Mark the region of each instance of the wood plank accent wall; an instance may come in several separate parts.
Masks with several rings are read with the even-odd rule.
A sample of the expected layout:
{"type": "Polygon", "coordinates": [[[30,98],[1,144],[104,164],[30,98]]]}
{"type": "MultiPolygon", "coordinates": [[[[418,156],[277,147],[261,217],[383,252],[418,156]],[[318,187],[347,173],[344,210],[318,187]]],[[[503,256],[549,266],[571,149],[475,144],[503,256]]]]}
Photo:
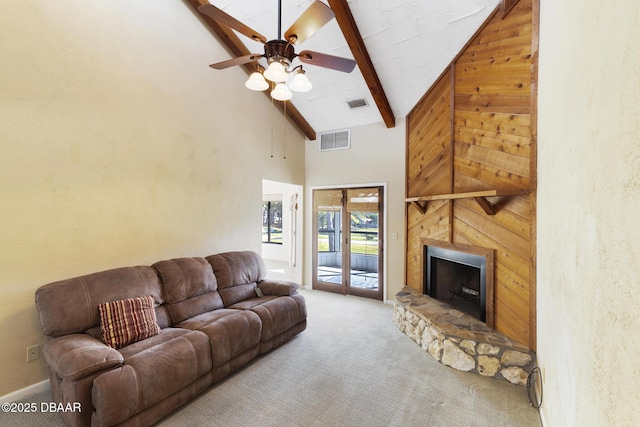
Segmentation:
{"type": "Polygon", "coordinates": [[[497,9],[407,117],[406,159],[407,163],[406,198],[488,190],[521,195],[489,198],[496,208],[496,215],[488,215],[473,198],[429,201],[424,214],[410,202],[406,204],[407,249],[406,264],[406,285],[422,292],[422,238],[495,249],[494,328],[535,350],[535,140],[532,136],[532,77],[535,73],[532,57],[533,10],[532,4],[539,0],[520,0],[517,4],[509,3],[512,8],[506,16],[497,9]]]}

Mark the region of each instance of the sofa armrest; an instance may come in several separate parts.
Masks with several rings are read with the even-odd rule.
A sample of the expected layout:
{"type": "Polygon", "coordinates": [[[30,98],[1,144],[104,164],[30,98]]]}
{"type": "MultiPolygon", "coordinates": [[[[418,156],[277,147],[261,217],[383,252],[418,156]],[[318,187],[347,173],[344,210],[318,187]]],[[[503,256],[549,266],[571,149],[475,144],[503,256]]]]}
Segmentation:
{"type": "Polygon", "coordinates": [[[76,380],[101,371],[106,371],[123,364],[124,359],[121,353],[87,334],[69,334],[54,339],[46,343],[43,348],[43,353],[45,358],[51,369],[59,375],[63,380],[76,380]]]}
{"type": "Polygon", "coordinates": [[[262,291],[264,295],[281,296],[289,296],[294,295],[298,293],[299,285],[293,282],[283,281],[263,280],[258,283],[258,288],[262,291]]]}

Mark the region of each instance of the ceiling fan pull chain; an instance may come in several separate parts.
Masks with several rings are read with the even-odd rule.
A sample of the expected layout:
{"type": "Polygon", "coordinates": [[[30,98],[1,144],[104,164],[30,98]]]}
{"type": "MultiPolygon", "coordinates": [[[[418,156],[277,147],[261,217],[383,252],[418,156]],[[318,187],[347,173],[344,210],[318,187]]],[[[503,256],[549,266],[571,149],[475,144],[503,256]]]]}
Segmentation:
{"type": "Polygon", "coordinates": [[[273,151],[274,153],[274,100],[275,99],[271,98],[272,109],[271,110],[271,153],[270,157],[273,158],[274,156],[273,151]]]}
{"type": "Polygon", "coordinates": [[[283,124],[283,159],[286,159],[286,113],[288,101],[284,101],[284,105],[283,124]]]}

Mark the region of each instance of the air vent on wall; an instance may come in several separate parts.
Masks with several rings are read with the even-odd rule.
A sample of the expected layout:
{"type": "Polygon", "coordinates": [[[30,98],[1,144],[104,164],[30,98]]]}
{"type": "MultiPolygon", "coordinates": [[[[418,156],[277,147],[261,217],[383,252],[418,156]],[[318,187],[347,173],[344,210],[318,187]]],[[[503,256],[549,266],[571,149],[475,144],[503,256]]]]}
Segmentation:
{"type": "Polygon", "coordinates": [[[351,109],[361,107],[367,106],[368,104],[367,100],[363,98],[364,99],[359,99],[348,101],[348,104],[351,109]]]}
{"type": "Polygon", "coordinates": [[[350,149],[350,130],[343,130],[334,132],[320,134],[319,143],[319,151],[326,151],[342,149],[350,149]]]}

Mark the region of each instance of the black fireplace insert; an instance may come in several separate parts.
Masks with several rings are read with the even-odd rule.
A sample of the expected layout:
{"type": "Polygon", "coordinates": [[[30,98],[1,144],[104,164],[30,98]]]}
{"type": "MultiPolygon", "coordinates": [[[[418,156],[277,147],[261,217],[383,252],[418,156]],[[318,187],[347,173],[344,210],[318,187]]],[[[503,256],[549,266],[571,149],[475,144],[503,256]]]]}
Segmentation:
{"type": "Polygon", "coordinates": [[[486,276],[486,260],[484,256],[433,246],[425,246],[424,251],[424,288],[423,292],[431,297],[445,302],[458,310],[468,314],[486,323],[486,276]]]}

